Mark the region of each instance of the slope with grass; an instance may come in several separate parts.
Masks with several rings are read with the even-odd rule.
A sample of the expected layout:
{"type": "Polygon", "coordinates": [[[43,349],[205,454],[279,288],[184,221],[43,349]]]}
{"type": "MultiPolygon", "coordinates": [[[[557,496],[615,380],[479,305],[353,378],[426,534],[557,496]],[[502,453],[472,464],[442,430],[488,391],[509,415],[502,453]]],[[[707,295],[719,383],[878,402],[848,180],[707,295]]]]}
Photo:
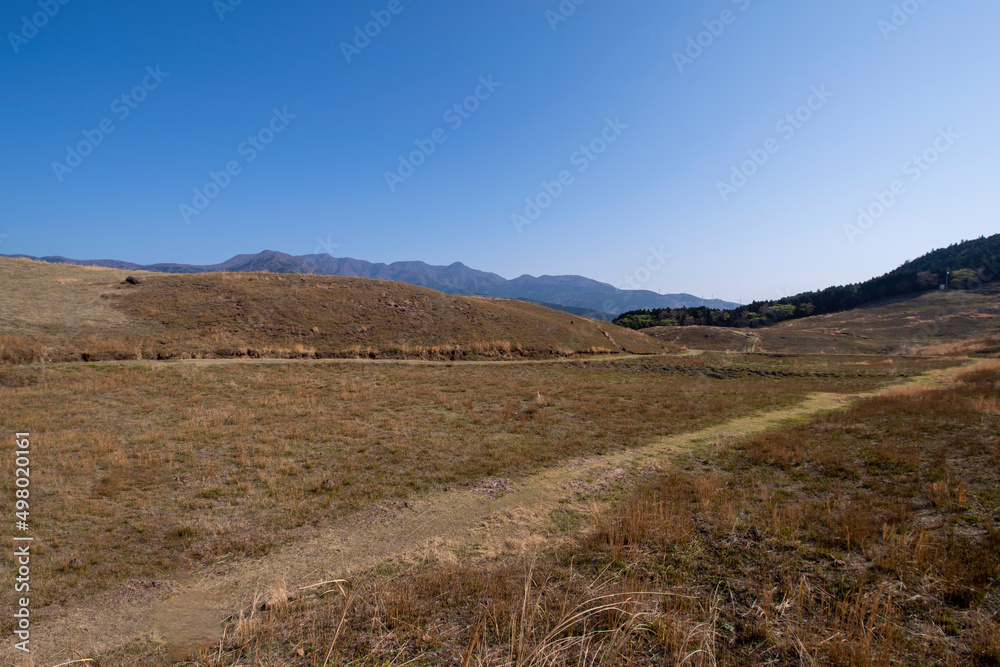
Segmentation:
{"type": "Polygon", "coordinates": [[[892,298],[846,312],[808,317],[762,328],[744,329],[704,326],[658,327],[643,329],[644,333],[670,344],[687,348],[739,352],[868,354],[907,354],[997,356],[1000,352],[1000,287],[990,285],[978,290],[935,291],[915,296],[892,298]]]}
{"type": "Polygon", "coordinates": [[[0,259],[0,360],[9,363],[82,360],[258,357],[303,358],[307,357],[424,358],[441,359],[551,357],[588,353],[654,353],[665,351],[663,344],[633,331],[532,304],[508,300],[450,296],[421,287],[365,279],[256,273],[179,275],[137,274],[144,282],[138,285],[123,285],[124,271],[50,264],[16,259],[0,259]]]}
{"type": "Polygon", "coordinates": [[[865,307],[841,313],[809,317],[753,331],[762,338],[763,349],[778,351],[813,351],[823,350],[853,353],[967,354],[996,355],[1000,345],[1000,287],[991,285],[978,290],[935,291],[916,296],[890,299],[865,307]]]}

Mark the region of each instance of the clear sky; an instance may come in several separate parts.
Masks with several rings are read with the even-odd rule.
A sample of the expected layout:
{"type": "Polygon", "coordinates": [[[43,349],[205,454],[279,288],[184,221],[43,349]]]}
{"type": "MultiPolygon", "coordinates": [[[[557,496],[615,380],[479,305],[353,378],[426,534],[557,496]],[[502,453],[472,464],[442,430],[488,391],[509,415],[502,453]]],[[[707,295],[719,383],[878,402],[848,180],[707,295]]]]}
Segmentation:
{"type": "Polygon", "coordinates": [[[1000,5],[992,0],[693,1],[517,0],[486,2],[430,0],[86,2],[82,0],[6,0],[0,9],[0,132],[0,252],[154,262],[213,263],[266,248],[297,254],[319,251],[373,261],[421,260],[436,264],[462,263],[506,276],[576,273],[619,285],[627,275],[644,288],[747,301],[865,279],[942,245],[999,231],[1000,5]],[[662,253],[671,257],[655,272],[641,270],[662,253]]]}

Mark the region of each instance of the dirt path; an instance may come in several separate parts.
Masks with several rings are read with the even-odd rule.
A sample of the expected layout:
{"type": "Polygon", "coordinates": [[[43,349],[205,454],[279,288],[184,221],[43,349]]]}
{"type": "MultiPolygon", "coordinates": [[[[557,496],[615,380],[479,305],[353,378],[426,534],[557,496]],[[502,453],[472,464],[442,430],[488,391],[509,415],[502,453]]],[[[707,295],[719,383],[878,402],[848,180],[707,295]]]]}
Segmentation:
{"type": "MultiPolygon", "coordinates": [[[[807,418],[870,394],[849,395],[820,393],[811,395],[797,406],[739,419],[700,431],[657,439],[646,446],[616,453],[568,460],[529,476],[512,480],[482,480],[477,486],[436,492],[398,507],[336,523],[277,550],[262,559],[231,564],[220,563],[180,584],[129,600],[102,594],[54,617],[38,619],[32,627],[34,665],[52,665],[82,656],[94,656],[130,641],[165,646],[176,660],[199,648],[218,644],[221,634],[221,619],[285,586],[290,591],[330,578],[325,572],[349,579],[383,563],[449,560],[478,555],[492,555],[529,548],[550,525],[552,512],[587,497],[590,503],[597,496],[680,454],[693,454],[722,440],[760,433],[789,420],[807,418]]],[[[969,365],[928,373],[876,393],[932,388],[949,382],[969,365]]]]}

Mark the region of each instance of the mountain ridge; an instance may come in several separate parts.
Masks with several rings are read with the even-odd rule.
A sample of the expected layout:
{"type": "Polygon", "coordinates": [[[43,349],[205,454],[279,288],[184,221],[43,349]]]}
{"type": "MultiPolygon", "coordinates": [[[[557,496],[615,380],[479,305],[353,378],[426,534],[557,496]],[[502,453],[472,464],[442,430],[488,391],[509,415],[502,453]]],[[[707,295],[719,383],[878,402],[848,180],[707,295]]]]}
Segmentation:
{"type": "Polygon", "coordinates": [[[224,272],[249,272],[266,271],[274,273],[329,275],[384,280],[425,287],[452,295],[477,295],[521,300],[569,309],[578,314],[582,309],[609,321],[625,311],[643,308],[671,308],[686,307],[733,308],[738,304],[716,299],[705,299],[688,294],[660,294],[647,290],[620,290],[612,285],[577,275],[533,276],[525,274],[509,280],[497,274],[474,269],[460,262],[444,266],[431,265],[421,261],[403,261],[387,264],[349,258],[336,258],[328,254],[293,255],[273,250],[265,250],[255,254],[238,254],[218,264],[202,265],[171,263],[142,264],[112,259],[78,260],[60,256],[0,255],[4,257],[21,258],[53,263],[178,274],[224,272]]]}

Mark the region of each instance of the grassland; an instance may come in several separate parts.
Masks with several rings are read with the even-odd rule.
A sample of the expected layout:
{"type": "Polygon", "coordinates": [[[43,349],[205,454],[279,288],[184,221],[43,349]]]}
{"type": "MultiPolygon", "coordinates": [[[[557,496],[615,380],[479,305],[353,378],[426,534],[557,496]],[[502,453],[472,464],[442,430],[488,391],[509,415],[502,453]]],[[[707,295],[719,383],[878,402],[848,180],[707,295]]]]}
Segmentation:
{"type": "Polygon", "coordinates": [[[348,278],[275,274],[208,274],[186,275],[135,274],[145,282],[138,285],[122,284],[127,273],[116,270],[45,264],[40,262],[0,258],[0,363],[203,358],[419,358],[437,359],[548,358],[580,354],[655,353],[667,350],[662,343],[631,330],[518,301],[453,296],[404,284],[348,278]]]}
{"type": "MultiPolygon", "coordinates": [[[[308,596],[239,618],[219,650],[204,654],[197,665],[268,664],[347,664],[577,665],[762,664],[880,665],[903,664],[996,665],[1000,659],[1000,493],[1000,367],[965,374],[953,388],[892,393],[786,428],[678,458],[629,497],[595,513],[586,529],[555,547],[524,558],[484,563],[437,564],[371,578],[325,597],[308,596]]],[[[552,531],[565,531],[565,518],[553,517],[552,531]]]]}
{"type": "MultiPolygon", "coordinates": [[[[528,304],[448,296],[413,287],[372,281],[274,274],[149,276],[138,286],[121,285],[125,272],[1,260],[0,313],[0,431],[32,433],[33,612],[43,665],[85,657],[103,667],[162,664],[257,665],[884,664],[997,664],[999,461],[998,370],[969,372],[954,384],[891,389],[924,373],[950,373],[972,355],[992,355],[997,296],[984,293],[937,294],[751,332],[674,328],[666,341],[528,304]],[[146,616],[192,617],[223,604],[229,617],[214,649],[193,658],[141,623],[146,616]],[[336,578],[334,545],[354,553],[349,580],[296,592],[294,585],[336,578]],[[397,538],[413,547],[401,561],[387,558],[397,538]],[[530,492],[541,479],[559,487],[544,497],[530,492]],[[361,537],[382,540],[374,551],[348,543],[361,537]],[[413,536],[454,541],[442,550],[413,536]],[[210,589],[219,599],[185,606],[210,589]],[[464,524],[434,512],[462,512],[464,524]]],[[[10,457],[2,457],[0,495],[13,495],[10,457]]],[[[12,607],[12,590],[3,588],[0,604],[12,607]]]]}
{"type": "Polygon", "coordinates": [[[515,477],[574,456],[611,452],[643,444],[654,437],[698,429],[729,419],[796,403],[808,393],[869,391],[926,370],[955,364],[953,360],[829,358],[823,356],[767,359],[708,354],[697,357],[654,357],[551,363],[263,362],[152,362],[0,367],[0,413],[6,430],[31,430],[36,441],[33,484],[37,513],[36,615],[41,621],[102,592],[127,597],[134,588],[191,576],[220,562],[252,561],[329,523],[368,516],[386,502],[401,502],[450,485],[469,485],[485,478],[515,477]]]}
{"type": "Polygon", "coordinates": [[[830,365],[827,360],[796,360],[795,367],[768,369],[755,362],[719,357],[506,366],[319,363],[193,365],[147,364],[0,368],[0,408],[5,428],[32,430],[39,444],[36,485],[44,508],[38,528],[48,537],[38,545],[46,564],[37,575],[50,580],[38,602],[60,604],[133,578],[161,577],[222,557],[259,555],[293,536],[298,528],[371,508],[378,501],[402,499],[443,485],[467,483],[489,476],[518,474],[562,458],[638,445],[655,436],[704,427],[724,419],[795,402],[808,391],[862,391],[947,362],[898,362],[876,366],[830,365]],[[83,567],[67,567],[76,558],[83,567]]]}

